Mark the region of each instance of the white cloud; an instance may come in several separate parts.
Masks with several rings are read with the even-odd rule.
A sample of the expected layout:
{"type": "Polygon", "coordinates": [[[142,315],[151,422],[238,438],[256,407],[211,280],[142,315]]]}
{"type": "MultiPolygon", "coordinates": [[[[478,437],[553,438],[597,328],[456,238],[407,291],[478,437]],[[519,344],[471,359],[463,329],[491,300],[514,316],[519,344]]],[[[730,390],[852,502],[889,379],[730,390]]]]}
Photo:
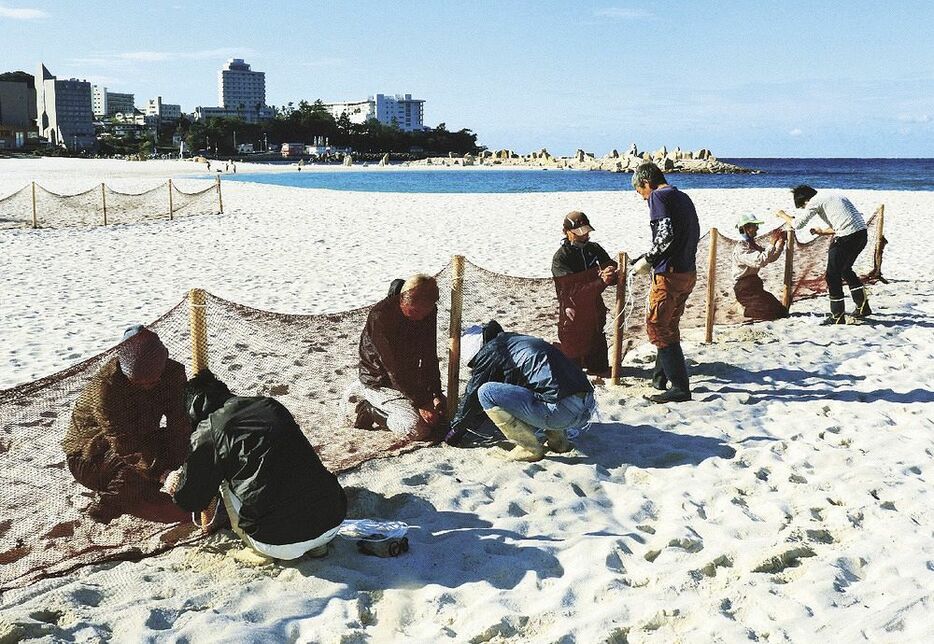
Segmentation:
{"type": "Polygon", "coordinates": [[[205,60],[249,57],[255,54],[254,50],[247,48],[216,48],[218,49],[187,51],[154,51],[148,50],[112,53],[96,53],[88,57],[71,59],[72,64],[94,65],[103,66],[117,64],[143,62],[160,62],[194,60],[205,60]]]}
{"type": "Polygon", "coordinates": [[[43,10],[30,8],[12,8],[4,5],[0,5],[0,18],[7,18],[17,20],[32,20],[46,18],[50,15],[43,10]]]}
{"type": "Polygon", "coordinates": [[[636,9],[617,7],[608,7],[610,8],[599,9],[594,12],[595,17],[607,18],[619,20],[634,20],[650,18],[654,15],[641,9],[636,9]]]}
{"type": "Polygon", "coordinates": [[[788,132],[789,135],[793,137],[798,137],[802,135],[803,133],[801,129],[799,128],[794,128],[788,132]]]}
{"type": "Polygon", "coordinates": [[[926,113],[924,114],[902,114],[898,116],[898,121],[906,123],[923,124],[932,122],[934,119],[931,115],[926,113]]]}

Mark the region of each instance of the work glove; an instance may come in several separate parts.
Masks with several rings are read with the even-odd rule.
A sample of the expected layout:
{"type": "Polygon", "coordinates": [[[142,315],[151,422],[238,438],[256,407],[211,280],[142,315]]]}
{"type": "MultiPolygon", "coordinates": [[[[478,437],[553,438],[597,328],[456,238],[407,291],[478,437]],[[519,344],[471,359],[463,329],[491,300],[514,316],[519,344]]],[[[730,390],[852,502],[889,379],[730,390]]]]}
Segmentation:
{"type": "Polygon", "coordinates": [[[644,256],[638,259],[632,266],[632,271],[633,275],[639,275],[648,273],[650,269],[650,265],[644,256]]]}

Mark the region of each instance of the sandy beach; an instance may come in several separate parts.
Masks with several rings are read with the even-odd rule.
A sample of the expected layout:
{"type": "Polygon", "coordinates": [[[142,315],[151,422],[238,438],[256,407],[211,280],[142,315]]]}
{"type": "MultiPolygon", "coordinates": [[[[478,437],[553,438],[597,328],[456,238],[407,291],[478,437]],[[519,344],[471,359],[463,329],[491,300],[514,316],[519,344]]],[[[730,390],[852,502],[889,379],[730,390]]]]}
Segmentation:
{"type": "MultiPolygon", "coordinates": [[[[248,567],[230,557],[238,543],[229,531],[142,561],[93,566],[0,595],[0,641],[43,637],[46,641],[561,642],[922,641],[933,633],[934,527],[928,478],[934,470],[934,296],[931,292],[934,233],[920,222],[934,207],[934,192],[847,191],[864,215],[886,204],[885,283],[872,287],[873,323],[836,328],[815,325],[827,306],[824,297],[797,303],[789,320],[717,329],[715,344],[703,344],[700,328],[684,334],[695,401],[667,408],[643,401],[653,349],[641,339],[626,358],[623,385],[598,387],[599,419],[570,452],[535,464],[505,464],[486,450],[438,447],[371,462],[341,476],[355,514],[407,521],[412,551],[397,560],[365,557],[348,541],[338,540],[327,559],[248,567]]],[[[157,319],[195,286],[243,305],[284,313],[338,313],[377,301],[392,278],[442,269],[455,253],[493,271],[519,276],[547,276],[565,212],[583,209],[596,229],[593,238],[611,252],[643,253],[649,246],[646,205],[636,193],[419,194],[337,192],[231,182],[223,184],[225,214],[107,227],[0,231],[0,389],[45,377],[113,346],[127,325],[157,319]]],[[[137,192],[172,178],[192,190],[209,182],[185,176],[203,171],[193,163],[0,159],[0,198],[34,180],[63,193],[77,192],[99,183],[137,192]]],[[[751,211],[777,227],[771,211],[792,206],[786,189],[690,190],[704,230],[715,226],[728,235],[738,215],[751,211]]]]}

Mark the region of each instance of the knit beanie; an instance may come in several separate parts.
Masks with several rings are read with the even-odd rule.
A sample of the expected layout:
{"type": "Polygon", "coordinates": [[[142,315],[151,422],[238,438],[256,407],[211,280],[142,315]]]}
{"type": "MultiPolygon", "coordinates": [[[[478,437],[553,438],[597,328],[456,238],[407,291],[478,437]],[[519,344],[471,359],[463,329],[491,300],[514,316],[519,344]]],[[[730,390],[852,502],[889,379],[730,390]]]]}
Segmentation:
{"type": "Polygon", "coordinates": [[[118,349],[118,356],[121,370],[129,380],[139,382],[152,382],[157,380],[161,377],[168,357],[168,351],[159,338],[157,334],[141,325],[133,325],[126,330],[123,337],[123,342],[118,349]]]}

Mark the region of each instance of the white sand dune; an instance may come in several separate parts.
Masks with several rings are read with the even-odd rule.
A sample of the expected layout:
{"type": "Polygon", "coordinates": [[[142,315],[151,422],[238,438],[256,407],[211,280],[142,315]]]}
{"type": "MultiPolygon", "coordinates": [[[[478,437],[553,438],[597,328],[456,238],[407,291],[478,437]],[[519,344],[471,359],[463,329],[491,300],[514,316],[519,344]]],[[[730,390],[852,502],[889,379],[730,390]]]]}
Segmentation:
{"type": "MultiPolygon", "coordinates": [[[[533,464],[503,464],[493,450],[434,448],[368,464],[342,476],[355,516],[377,516],[409,522],[412,550],[401,558],[385,560],[359,555],[351,542],[339,541],[327,559],[249,568],[229,556],[238,546],[228,532],[141,562],[95,566],[2,595],[0,637],[63,640],[269,641],[660,642],[685,641],[921,641],[930,638],[934,545],[929,478],[934,470],[934,298],[931,292],[931,230],[917,224],[934,204],[932,193],[852,191],[849,196],[866,214],[886,203],[886,274],[893,282],[873,288],[874,323],[833,329],[815,326],[825,300],[798,303],[800,315],[778,322],[717,329],[717,343],[705,345],[696,329],[686,333],[685,352],[691,364],[695,401],[667,408],[643,402],[651,347],[639,345],[626,357],[624,385],[598,389],[601,418],[570,453],[533,464]]],[[[0,386],[10,386],[53,372],[112,345],[126,323],[155,319],[194,285],[243,304],[285,312],[339,311],[377,300],[389,279],[418,270],[437,270],[457,251],[488,268],[516,275],[546,275],[559,237],[559,220],[571,208],[587,211],[605,248],[642,252],[648,244],[645,206],[635,193],[476,195],[366,194],[225,183],[225,216],[89,229],[4,231],[0,237],[3,277],[0,288],[0,386]]],[[[34,178],[66,192],[113,179],[142,188],[191,169],[191,164],[45,161],[0,161],[0,196],[34,178]]],[[[692,190],[703,224],[726,230],[738,214],[789,207],[786,190],[692,190]]]]}

